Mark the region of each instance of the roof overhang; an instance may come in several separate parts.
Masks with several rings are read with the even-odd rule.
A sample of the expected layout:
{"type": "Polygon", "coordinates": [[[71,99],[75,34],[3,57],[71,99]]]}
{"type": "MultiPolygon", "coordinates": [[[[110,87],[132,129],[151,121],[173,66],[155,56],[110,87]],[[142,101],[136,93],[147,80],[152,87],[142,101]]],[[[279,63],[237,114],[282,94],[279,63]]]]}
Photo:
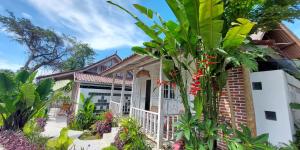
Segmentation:
{"type": "Polygon", "coordinates": [[[113,74],[114,73],[126,72],[131,71],[137,68],[141,68],[141,67],[153,64],[158,62],[160,61],[149,56],[143,56],[135,54],[133,54],[133,55],[125,59],[121,62],[110,68],[100,74],[102,76],[109,76],[113,74]]]}

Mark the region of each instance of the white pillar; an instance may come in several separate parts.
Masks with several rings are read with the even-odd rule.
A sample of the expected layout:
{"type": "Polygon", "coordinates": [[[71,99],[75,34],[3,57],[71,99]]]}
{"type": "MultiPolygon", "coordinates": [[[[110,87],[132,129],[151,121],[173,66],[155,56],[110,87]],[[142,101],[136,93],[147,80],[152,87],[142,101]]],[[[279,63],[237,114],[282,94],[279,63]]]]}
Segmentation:
{"type": "MultiPolygon", "coordinates": [[[[160,84],[159,87],[158,108],[158,126],[157,130],[158,128],[157,137],[157,149],[160,149],[162,147],[163,141],[162,142],[163,138],[163,130],[164,122],[163,105],[163,98],[162,94],[163,86],[164,85],[160,84]]],[[[159,79],[161,82],[163,79],[162,62],[162,58],[160,61],[159,79]]]]}
{"type": "Polygon", "coordinates": [[[80,101],[80,92],[81,94],[80,89],[80,83],[78,82],[74,82],[75,86],[74,85],[75,89],[74,93],[75,105],[75,115],[76,115],[79,109],[80,101]]]}
{"type": "MultiPolygon", "coordinates": [[[[112,108],[111,102],[113,101],[113,99],[114,88],[115,78],[116,74],[114,72],[113,74],[113,78],[111,88],[110,96],[110,100],[109,104],[110,102],[109,109],[113,109],[112,108]]],[[[112,111],[114,110],[110,110],[112,111]]]]}
{"type": "Polygon", "coordinates": [[[133,104],[134,100],[135,101],[134,97],[135,83],[136,73],[135,75],[135,70],[132,71],[133,77],[131,89],[132,91],[131,92],[130,107],[130,116],[132,116],[132,107],[134,107],[133,104]]]}
{"type": "Polygon", "coordinates": [[[123,110],[125,95],[124,97],[125,89],[125,84],[126,74],[127,76],[126,72],[123,72],[122,74],[123,78],[122,83],[122,88],[120,102],[120,104],[119,113],[121,117],[123,114],[123,110]]]}

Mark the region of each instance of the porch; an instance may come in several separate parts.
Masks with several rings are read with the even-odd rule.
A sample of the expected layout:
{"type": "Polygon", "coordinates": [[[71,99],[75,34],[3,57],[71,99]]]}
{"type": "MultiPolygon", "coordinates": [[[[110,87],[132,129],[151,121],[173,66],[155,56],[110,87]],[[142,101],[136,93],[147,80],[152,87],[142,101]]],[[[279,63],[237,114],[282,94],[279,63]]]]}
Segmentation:
{"type": "MultiPolygon", "coordinates": [[[[126,60],[119,64],[106,71],[101,75],[108,76],[112,76],[114,81],[116,74],[125,74],[130,71],[133,75],[131,96],[130,103],[130,110],[129,115],[137,120],[141,126],[143,131],[147,136],[149,138],[157,143],[157,149],[161,148],[163,142],[167,142],[175,140],[175,131],[176,129],[174,125],[178,120],[180,113],[182,113],[184,109],[181,103],[179,91],[168,82],[163,84],[158,83],[158,81],[163,81],[167,80],[162,71],[162,66],[161,61],[149,57],[145,57],[137,55],[133,55],[126,60]]],[[[122,93],[120,101],[112,97],[110,99],[110,109],[114,115],[122,116],[125,108],[124,97],[122,93]]],[[[113,90],[110,92],[113,93],[113,90]]]]}

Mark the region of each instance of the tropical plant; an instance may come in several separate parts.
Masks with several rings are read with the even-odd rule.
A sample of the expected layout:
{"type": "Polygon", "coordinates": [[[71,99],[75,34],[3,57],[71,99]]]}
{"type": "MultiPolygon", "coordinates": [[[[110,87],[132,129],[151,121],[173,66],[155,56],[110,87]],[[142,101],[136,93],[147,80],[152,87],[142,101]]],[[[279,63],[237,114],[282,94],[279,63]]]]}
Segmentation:
{"type": "Polygon", "coordinates": [[[132,118],[124,118],[120,120],[120,129],[118,133],[115,138],[115,142],[112,144],[115,145],[118,149],[131,150],[141,150],[139,149],[146,150],[150,150],[151,148],[146,141],[146,136],[141,132],[141,128],[136,120],[132,118]]]}
{"type": "Polygon", "coordinates": [[[111,2],[110,3],[124,10],[136,19],[136,25],[146,33],[152,40],[144,43],[144,47],[133,47],[132,50],[136,53],[150,56],[163,60],[163,69],[164,73],[170,81],[176,83],[179,89],[183,105],[184,105],[186,114],[190,119],[191,115],[191,108],[188,97],[188,88],[191,87],[190,92],[194,97],[194,109],[198,118],[203,113],[205,119],[209,119],[215,122],[218,120],[218,103],[221,90],[226,84],[227,69],[243,64],[249,68],[256,70],[255,53],[241,50],[241,45],[245,43],[247,35],[251,30],[255,23],[243,18],[238,18],[230,29],[223,28],[223,22],[222,17],[224,10],[223,2],[220,0],[201,0],[179,1],[165,0],[175,15],[178,22],[170,21],[164,21],[156,12],[135,3],[134,7],[153,21],[153,25],[149,26],[136,16],[131,13],[127,10],[120,6],[111,2]],[[194,76],[192,83],[187,79],[186,75],[194,76]],[[155,21],[158,17],[159,23],[155,21]],[[225,31],[224,37],[221,33],[225,31]]]}
{"type": "Polygon", "coordinates": [[[243,125],[241,125],[242,131],[235,129],[235,132],[238,143],[239,146],[235,147],[230,147],[230,150],[237,150],[241,149],[248,150],[254,150],[252,149],[259,150],[273,150],[274,148],[270,145],[268,141],[269,135],[267,134],[263,134],[256,137],[254,135],[253,137],[249,128],[243,125]]]}
{"type": "Polygon", "coordinates": [[[67,128],[63,128],[60,132],[60,133],[59,137],[55,139],[51,139],[47,142],[46,149],[49,150],[68,150],[68,147],[72,144],[74,139],[73,139],[69,137],[68,136],[68,130],[67,128]]]}
{"type": "MultiPolygon", "coordinates": [[[[143,47],[133,47],[132,50],[137,54],[150,56],[162,61],[164,74],[170,82],[176,83],[178,87],[187,118],[185,121],[189,121],[193,120],[191,110],[196,111],[195,118],[201,118],[203,114],[204,123],[208,120],[214,123],[218,123],[220,93],[226,84],[227,74],[227,70],[231,68],[241,66],[241,64],[250,69],[257,69],[255,58],[259,56],[260,53],[255,46],[250,45],[247,39],[248,34],[252,29],[255,23],[243,18],[234,18],[235,20],[229,28],[225,28],[223,19],[224,5],[221,0],[180,0],[176,1],[170,0],[165,0],[176,17],[178,22],[164,20],[154,11],[138,4],[134,4],[135,8],[151,20],[153,24],[149,25],[124,8],[112,2],[109,2],[125,11],[137,21],[136,25],[152,39],[148,42],[144,42],[143,47]],[[189,94],[193,95],[192,105],[190,105],[189,94]]],[[[203,142],[207,144],[209,141],[203,142]]],[[[198,144],[196,141],[192,143],[198,144]]],[[[194,147],[198,147],[196,144],[194,147]]]]}
{"type": "Polygon", "coordinates": [[[276,149],[280,150],[298,150],[299,149],[296,144],[297,143],[295,143],[291,141],[290,142],[286,144],[286,143],[280,145],[279,148],[276,149]]]}
{"type": "MultiPolygon", "coordinates": [[[[194,115],[190,120],[187,116],[183,115],[182,115],[178,122],[175,126],[177,130],[176,137],[177,135],[177,139],[183,139],[183,141],[185,149],[191,150],[196,149],[202,149],[211,150],[215,149],[215,144],[216,140],[219,140],[219,132],[223,130],[223,125],[219,125],[211,120],[206,120],[202,121],[197,119],[194,115]]],[[[182,140],[177,140],[180,141],[182,140]]]]}
{"type": "Polygon", "coordinates": [[[104,133],[110,133],[112,129],[113,115],[111,112],[104,112],[98,115],[98,119],[101,119],[99,120],[98,120],[91,126],[91,130],[93,134],[100,136],[98,137],[102,137],[104,133]]]}
{"type": "Polygon", "coordinates": [[[32,73],[23,70],[15,74],[0,73],[0,115],[3,121],[3,128],[6,129],[17,130],[23,128],[27,121],[34,117],[38,114],[44,112],[46,105],[50,103],[53,83],[52,79],[46,79],[41,81],[37,83],[34,83],[34,79],[36,75],[36,72],[32,73]]]}
{"type": "Polygon", "coordinates": [[[110,133],[112,129],[112,124],[110,122],[102,121],[97,121],[92,125],[92,129],[93,133],[94,133],[101,138],[102,137],[104,133],[110,133]]]}
{"type": "Polygon", "coordinates": [[[92,101],[92,96],[89,96],[91,97],[85,99],[84,95],[82,94],[80,94],[80,101],[78,113],[76,115],[74,119],[70,124],[71,124],[70,128],[83,130],[87,129],[94,123],[95,119],[94,111],[95,107],[94,103],[92,101]]]}
{"type": "Polygon", "coordinates": [[[41,135],[41,133],[44,129],[43,128],[44,123],[44,119],[42,120],[38,119],[38,121],[33,119],[29,121],[25,124],[25,125],[23,129],[23,133],[24,135],[30,143],[36,146],[36,148],[40,150],[44,150],[47,142],[49,139],[49,137],[45,137],[41,135]],[[40,123],[38,123],[42,121],[42,126],[40,126],[40,123]]]}

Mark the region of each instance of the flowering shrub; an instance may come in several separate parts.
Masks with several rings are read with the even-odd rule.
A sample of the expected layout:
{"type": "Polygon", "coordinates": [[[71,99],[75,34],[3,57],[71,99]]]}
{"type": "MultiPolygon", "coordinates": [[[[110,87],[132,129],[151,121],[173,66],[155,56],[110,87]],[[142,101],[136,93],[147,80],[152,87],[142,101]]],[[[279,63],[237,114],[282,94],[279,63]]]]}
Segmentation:
{"type": "Polygon", "coordinates": [[[104,133],[110,133],[112,128],[112,127],[111,123],[104,121],[97,121],[94,126],[94,130],[96,133],[97,134],[101,137],[102,137],[104,133]]]}
{"type": "Polygon", "coordinates": [[[112,128],[113,114],[110,112],[105,112],[101,114],[100,113],[99,117],[97,117],[101,119],[97,121],[91,126],[92,130],[92,133],[96,134],[100,137],[102,137],[104,133],[110,133],[112,128]]]}
{"type": "Polygon", "coordinates": [[[172,149],[175,150],[184,150],[184,140],[178,140],[173,144],[172,149]]]}
{"type": "Polygon", "coordinates": [[[104,114],[105,122],[110,123],[112,123],[113,117],[113,116],[112,112],[105,112],[104,114]]]}
{"type": "Polygon", "coordinates": [[[28,141],[24,135],[23,136],[22,132],[18,131],[17,132],[8,130],[2,130],[4,131],[0,131],[0,144],[7,150],[37,150],[36,146],[28,141]]]}

